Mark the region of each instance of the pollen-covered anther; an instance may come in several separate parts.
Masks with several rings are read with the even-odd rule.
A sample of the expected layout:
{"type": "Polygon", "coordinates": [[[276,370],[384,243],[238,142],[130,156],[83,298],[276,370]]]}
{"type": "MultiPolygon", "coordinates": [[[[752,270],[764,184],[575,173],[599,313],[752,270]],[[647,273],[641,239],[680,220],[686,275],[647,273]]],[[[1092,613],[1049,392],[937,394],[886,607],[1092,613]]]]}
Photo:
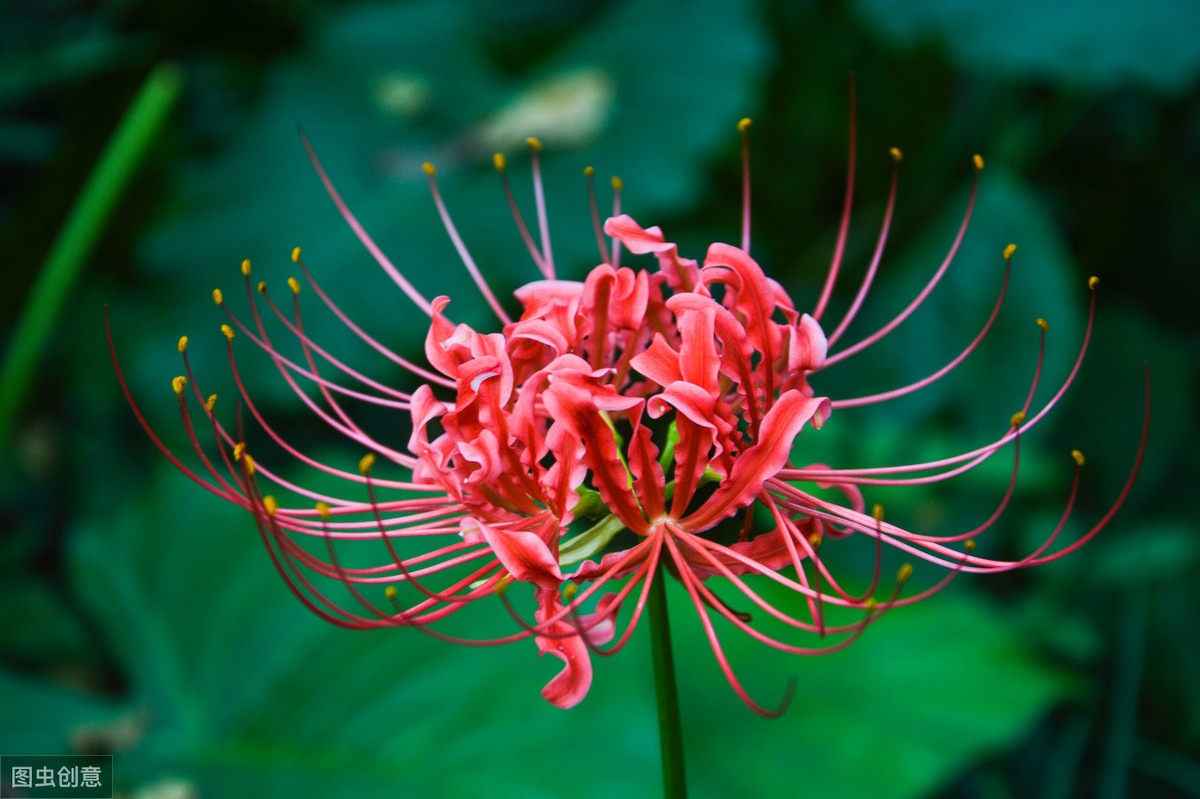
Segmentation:
{"type": "Polygon", "coordinates": [[[328,504],[322,501],[316,502],[315,508],[323,522],[327,522],[330,517],[330,508],[328,504]]]}
{"type": "Polygon", "coordinates": [[[385,586],[384,592],[385,598],[390,602],[395,602],[398,595],[397,589],[392,585],[385,586]]]}
{"type": "Polygon", "coordinates": [[[436,168],[432,164],[428,162],[424,162],[422,165],[422,169],[426,175],[431,177],[436,174],[436,168]]]}
{"type": "Polygon", "coordinates": [[[1099,282],[1099,278],[1095,276],[1091,276],[1088,281],[1088,288],[1094,291],[1099,282]]]}
{"type": "Polygon", "coordinates": [[[181,397],[187,384],[187,378],[181,375],[172,379],[172,386],[176,395],[181,397]]]}
{"type": "Polygon", "coordinates": [[[230,342],[234,337],[234,332],[232,328],[227,324],[223,324],[220,328],[221,331],[230,342]]]}
{"type": "Polygon", "coordinates": [[[297,246],[293,250],[291,254],[291,260],[295,263],[299,263],[301,256],[301,248],[297,246]]]}
{"type": "Polygon", "coordinates": [[[270,495],[265,495],[262,500],[262,505],[268,516],[274,516],[278,510],[278,503],[274,496],[270,495]]]}
{"type": "Polygon", "coordinates": [[[374,453],[368,453],[360,459],[358,467],[360,474],[365,476],[369,474],[376,460],[374,453]]]}
{"type": "Polygon", "coordinates": [[[971,554],[975,550],[976,546],[976,542],[972,539],[969,539],[964,542],[964,549],[967,554],[971,554]]]}
{"type": "Polygon", "coordinates": [[[299,294],[301,290],[301,286],[297,279],[293,277],[288,277],[287,282],[289,287],[295,295],[299,294]]]}
{"type": "Polygon", "coordinates": [[[223,304],[223,296],[222,292],[219,288],[215,288],[212,293],[212,297],[215,304],[219,306],[223,304]]]}
{"type": "Polygon", "coordinates": [[[913,566],[908,563],[904,563],[899,568],[897,574],[897,581],[898,585],[902,585],[910,579],[913,573],[913,566]]]}
{"type": "Polygon", "coordinates": [[[611,185],[614,190],[619,191],[623,189],[623,180],[617,176],[613,176],[611,180],[611,185]]]}
{"type": "Polygon", "coordinates": [[[233,453],[234,462],[241,460],[245,452],[246,446],[245,442],[240,442],[234,446],[233,453]]]}
{"type": "Polygon", "coordinates": [[[972,159],[975,167],[977,171],[983,170],[985,165],[984,160],[981,155],[975,154],[972,159]]]}
{"type": "Polygon", "coordinates": [[[880,503],[875,503],[872,509],[872,516],[877,523],[881,523],[884,518],[884,506],[880,503]]]}
{"type": "Polygon", "coordinates": [[[1081,467],[1085,464],[1085,458],[1082,452],[1076,448],[1071,451],[1071,455],[1077,465],[1081,467]]]}
{"type": "Polygon", "coordinates": [[[752,124],[752,119],[748,117],[744,117],[738,122],[737,127],[740,133],[746,133],[748,129],[752,124]]]}
{"type": "Polygon", "coordinates": [[[584,167],[584,173],[585,177],[589,178],[593,177],[595,173],[595,169],[591,166],[584,167]]]}
{"type": "Polygon", "coordinates": [[[815,550],[819,549],[823,540],[822,535],[818,532],[814,532],[809,535],[807,539],[811,547],[815,550]]]}
{"type": "Polygon", "coordinates": [[[1024,411],[1020,411],[1013,414],[1010,418],[1010,427],[1018,427],[1026,420],[1026,414],[1024,411]]]}
{"type": "Polygon", "coordinates": [[[530,137],[526,139],[526,143],[529,148],[534,151],[540,151],[542,148],[542,144],[538,138],[534,137],[530,137]]]}
{"type": "Polygon", "coordinates": [[[205,404],[205,409],[207,413],[212,413],[216,403],[217,399],[217,394],[214,393],[209,396],[205,404]]]}
{"type": "Polygon", "coordinates": [[[562,595],[564,599],[569,600],[573,598],[578,593],[579,587],[577,583],[568,583],[562,590],[562,595]]]}
{"type": "Polygon", "coordinates": [[[498,152],[493,155],[493,165],[497,172],[504,172],[506,168],[506,156],[502,153],[498,152]]]}
{"type": "Polygon", "coordinates": [[[1043,318],[1038,318],[1035,323],[1041,328],[1043,332],[1048,332],[1049,326],[1047,321],[1043,318]]]}
{"type": "Polygon", "coordinates": [[[257,291],[261,294],[265,295],[267,290],[267,285],[265,281],[260,281],[257,285],[257,291]]]}
{"type": "Polygon", "coordinates": [[[244,276],[248,276],[251,272],[251,261],[248,259],[244,259],[241,265],[241,271],[244,276]]]}
{"type": "Polygon", "coordinates": [[[242,464],[247,476],[254,476],[256,469],[255,463],[252,457],[248,453],[244,453],[241,459],[242,464]]]}
{"type": "Polygon", "coordinates": [[[1003,252],[1004,257],[1006,260],[1011,258],[1017,249],[1017,245],[1014,243],[1009,243],[1005,248],[1003,252]]]}
{"type": "Polygon", "coordinates": [[[188,343],[188,338],[185,334],[185,336],[181,336],[178,342],[178,350],[181,354],[186,352],[187,347],[188,343]]]}
{"type": "Polygon", "coordinates": [[[506,574],[497,582],[493,589],[494,593],[499,596],[504,594],[513,581],[513,576],[506,574]]]}
{"type": "Polygon", "coordinates": [[[897,147],[891,147],[889,150],[889,154],[895,163],[898,163],[902,161],[903,155],[902,151],[897,147]]]}

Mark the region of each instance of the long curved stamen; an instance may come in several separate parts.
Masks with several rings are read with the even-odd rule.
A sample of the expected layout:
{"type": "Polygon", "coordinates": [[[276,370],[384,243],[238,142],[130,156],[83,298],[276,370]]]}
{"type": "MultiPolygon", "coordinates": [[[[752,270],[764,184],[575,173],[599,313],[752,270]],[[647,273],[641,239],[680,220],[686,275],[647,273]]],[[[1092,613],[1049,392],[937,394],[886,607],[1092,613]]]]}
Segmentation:
{"type": "Polygon", "coordinates": [[[1011,255],[1016,246],[1010,245],[1005,251],[1005,270],[1001,288],[990,314],[980,331],[961,353],[944,366],[927,377],[903,387],[885,392],[856,398],[830,401],[834,409],[860,406],[885,401],[903,396],[932,384],[951,372],[969,355],[973,352],[987,335],[997,317],[1003,303],[1008,286],[1011,269],[1011,255]]]}
{"type": "MultiPolygon", "coordinates": [[[[613,176],[611,180],[611,184],[613,191],[613,209],[612,216],[617,217],[621,215],[621,194],[623,187],[623,182],[621,178],[613,176]]],[[[618,269],[620,264],[621,241],[614,236],[612,239],[612,259],[611,264],[614,269],[618,269]]]]}
{"type": "Polygon", "coordinates": [[[550,241],[550,237],[543,182],[541,177],[540,158],[541,143],[538,139],[531,137],[526,141],[531,153],[531,164],[537,214],[542,247],[542,261],[544,265],[544,273],[548,279],[554,279],[555,271],[550,241]]]}
{"type": "Polygon", "coordinates": [[[974,208],[978,190],[979,174],[983,167],[983,160],[977,154],[974,158],[974,174],[967,207],[957,233],[948,253],[934,275],[914,300],[902,311],[878,331],[855,344],[827,358],[821,369],[830,366],[872,345],[884,337],[910,316],[925,300],[937,285],[954,259],[963,240],[974,208]]]}
{"type": "Polygon", "coordinates": [[[538,251],[517,204],[507,176],[506,163],[506,158],[503,153],[496,152],[493,157],[493,165],[500,177],[503,190],[517,229],[534,263],[544,276],[549,279],[552,275],[546,264],[542,254],[538,251]]]}
{"type": "Polygon", "coordinates": [[[900,149],[893,147],[889,152],[893,161],[889,193],[881,228],[873,255],[857,294],[850,307],[837,327],[827,340],[827,346],[831,347],[837,342],[856,316],[872,284],[885,248],[895,208],[898,188],[898,170],[902,155],[900,149]]]}
{"type": "Polygon", "coordinates": [[[594,176],[595,172],[594,167],[588,166],[584,171],[586,182],[590,213],[599,252],[602,263],[611,263],[608,246],[604,236],[603,227],[599,214],[595,188],[594,176]]]}
{"type": "Polygon", "coordinates": [[[301,139],[310,160],[327,193],[348,225],[363,245],[388,275],[414,303],[428,316],[432,316],[432,307],[429,301],[417,291],[392,263],[368,234],[350,210],[334,186],[317,156],[308,138],[303,129],[298,129],[301,139]]]}
{"type": "Polygon", "coordinates": [[[423,368],[407,360],[383,345],[359,327],[336,305],[311,274],[301,256],[301,247],[293,248],[291,259],[300,268],[306,280],[321,300],[338,319],[360,339],[389,360],[415,375],[429,382],[449,388],[455,388],[455,383],[444,376],[423,368]]]}
{"type": "Polygon", "coordinates": [[[751,118],[747,117],[740,120],[737,127],[741,136],[742,162],[742,189],[743,193],[742,210],[742,227],[741,248],[745,253],[750,253],[751,225],[751,182],[749,136],[748,130],[752,123],[751,118]]]}
{"type": "Polygon", "coordinates": [[[437,210],[449,237],[461,260],[482,295],[502,324],[510,324],[512,320],[503,309],[483,277],[455,227],[438,188],[436,177],[436,168],[427,161],[422,167],[427,179],[428,185],[437,210]]]}
{"type": "Polygon", "coordinates": [[[813,318],[819,321],[832,294],[833,288],[836,282],[844,254],[852,212],[856,154],[856,82],[855,77],[852,72],[849,79],[849,109],[848,156],[847,173],[843,206],[836,245],[824,287],[812,314],[813,318]]]}

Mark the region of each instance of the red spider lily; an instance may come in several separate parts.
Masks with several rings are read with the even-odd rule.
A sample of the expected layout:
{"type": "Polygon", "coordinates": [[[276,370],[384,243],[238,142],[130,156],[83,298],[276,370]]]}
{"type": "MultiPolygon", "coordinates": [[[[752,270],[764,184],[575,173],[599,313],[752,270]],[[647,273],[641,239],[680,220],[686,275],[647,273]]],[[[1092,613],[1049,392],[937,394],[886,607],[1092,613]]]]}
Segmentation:
{"type": "MultiPolygon", "coordinates": [[[[1020,435],[1044,417],[1070,387],[1085,354],[1094,316],[1094,291],[1077,359],[1049,400],[1033,408],[1042,362],[1040,346],[1026,403],[995,439],[971,451],[929,462],[871,468],[792,465],[793,446],[802,429],[823,427],[835,409],[878,403],[913,392],[945,376],[975,349],[995,321],[1004,297],[1014,245],[1004,249],[1005,276],[991,314],[959,356],[921,381],[874,396],[840,399],[819,396],[813,382],[820,372],[879,341],[919,307],[949,268],[968,228],[983,162],[978,156],[967,209],[945,258],[915,300],[876,333],[831,353],[867,295],[886,243],[895,202],[898,149],[877,246],[849,312],[827,336],[821,322],[842,262],[851,208],[849,187],[829,276],[813,312],[804,314],[750,256],[749,163],[743,119],[744,210],[741,246],[712,243],[702,264],[682,256],[657,227],[644,228],[620,211],[620,182],[615,179],[613,215],[601,225],[590,168],[586,174],[601,262],[581,282],[557,279],[547,228],[537,140],[530,141],[540,243],[535,242],[513,199],[502,155],[495,162],[519,232],[543,278],[516,291],[523,312],[513,320],[489,288],[451,220],[431,165],[425,165],[434,202],[465,267],[502,326],[487,334],[449,320],[445,295],[429,301],[412,286],[362,229],[304,140],[325,189],[357,236],[406,295],[430,317],[423,368],[388,349],[352,322],[315,280],[295,250],[292,258],[320,301],[365,343],[424,382],[411,395],[361,374],[309,338],[301,321],[298,280],[289,277],[293,305],[289,315],[257,284],[263,302],[300,345],[302,362],[282,355],[268,336],[247,261],[242,266],[252,318],[240,320],[217,291],[231,368],[244,405],[267,438],[296,460],[353,485],[354,498],[331,496],[291,482],[251,457],[240,428],[226,428],[198,385],[181,338],[185,374],[172,381],[184,425],[202,469],[185,466],[152,432],[120,379],[135,413],[167,457],[198,484],[251,512],[275,567],[298,598],[320,617],[347,628],[412,627],[441,640],[489,646],[528,638],[566,664],[541,693],[556,706],[572,707],[585,697],[592,679],[590,653],[612,654],[624,647],[641,619],[652,581],[670,573],[684,585],[727,681],[747,705],[764,716],[780,713],[749,698],[724,655],[714,616],[781,652],[816,655],[845,648],[888,609],[925,599],[961,572],[1001,572],[1054,561],[1084,544],[1111,520],[1132,486],[1144,452],[1146,425],[1128,482],[1099,522],[1067,547],[1050,552],[1075,503],[1080,453],[1063,517],[1039,548],[1016,562],[973,555],[973,538],[993,525],[1010,500],[1018,472],[1020,435]],[[974,468],[1012,444],[1012,477],[995,511],[978,528],[942,538],[904,529],[865,509],[861,486],[936,483],[974,468]],[[233,342],[238,332],[267,354],[290,387],[323,422],[367,451],[357,472],[336,469],[303,453],[264,417],[242,384],[233,342]],[[850,593],[820,558],[823,541],[866,536],[875,543],[875,567],[868,589],[850,593]],[[514,632],[488,640],[467,640],[445,631],[445,621],[474,602],[499,595],[518,623],[514,632]],[[411,414],[412,433],[405,452],[386,445],[364,431],[345,407],[346,397],[411,414]],[[877,600],[884,544],[949,569],[942,581],[916,594],[902,595],[912,566],[901,566],[893,588],[877,600]],[[765,629],[717,595],[713,582],[729,585],[775,627],[816,638],[821,647],[802,646],[765,629]],[[536,605],[532,620],[523,619],[506,593],[514,583],[531,583],[536,605]],[[349,565],[338,552],[356,543],[388,555],[374,566],[349,565]],[[215,440],[216,457],[200,444],[188,396],[189,387],[215,440]],[[656,258],[657,271],[620,266],[622,249],[656,258]],[[373,471],[377,457],[410,471],[409,480],[383,479],[373,471]],[[261,488],[264,480],[307,502],[286,507],[261,488]],[[755,577],[795,596],[787,606],[750,584],[755,577]],[[323,592],[326,578],[341,584],[353,600],[349,609],[323,592]],[[829,607],[857,611],[848,623],[826,623],[829,607]],[[833,502],[796,484],[838,489],[843,500],[833,502]],[[634,593],[633,608],[620,628],[620,609],[634,593]]],[[[848,188],[854,175],[852,123],[848,188]]]]}

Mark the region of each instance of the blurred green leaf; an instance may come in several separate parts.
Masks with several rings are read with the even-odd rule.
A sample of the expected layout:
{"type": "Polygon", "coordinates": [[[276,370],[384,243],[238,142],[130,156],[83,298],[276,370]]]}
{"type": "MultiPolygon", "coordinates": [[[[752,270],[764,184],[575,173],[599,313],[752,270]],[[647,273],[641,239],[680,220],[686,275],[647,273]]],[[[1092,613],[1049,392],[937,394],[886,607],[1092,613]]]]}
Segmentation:
{"type": "Polygon", "coordinates": [[[27,578],[8,579],[0,589],[0,650],[6,658],[14,658],[27,662],[47,663],[53,661],[87,659],[88,642],[77,620],[69,610],[60,594],[42,580],[27,578]]]}
{"type": "MultiPolygon", "coordinates": [[[[710,689],[715,676],[710,654],[696,667],[683,670],[682,691],[690,751],[711,752],[712,756],[693,757],[692,783],[707,786],[714,796],[739,795],[749,774],[758,783],[782,792],[802,781],[805,795],[880,798],[925,796],[976,761],[1020,741],[1069,687],[1068,677],[1040,662],[1009,617],[963,591],[952,591],[913,606],[896,609],[871,627],[850,649],[827,657],[791,658],[763,657],[764,648],[739,635],[723,638],[735,666],[754,664],[751,694],[766,692],[768,704],[792,674],[799,684],[789,713],[775,723],[741,726],[732,693],[710,689]],[[769,669],[776,679],[771,688],[762,688],[762,672],[769,669]],[[731,719],[714,726],[712,718],[731,719]]],[[[678,619],[696,613],[679,595],[672,611],[678,619]]]]}
{"type": "Polygon", "coordinates": [[[1177,93],[1183,90],[1200,69],[1200,42],[1194,33],[1200,26],[1200,6],[1190,0],[1164,0],[1152,4],[1133,0],[1067,0],[1049,4],[1035,0],[1010,0],[1002,5],[964,0],[921,0],[899,4],[879,0],[858,0],[857,6],[862,19],[907,48],[931,38],[947,49],[959,63],[975,71],[1030,76],[1045,80],[1103,88],[1134,81],[1160,91],[1177,93]]]}

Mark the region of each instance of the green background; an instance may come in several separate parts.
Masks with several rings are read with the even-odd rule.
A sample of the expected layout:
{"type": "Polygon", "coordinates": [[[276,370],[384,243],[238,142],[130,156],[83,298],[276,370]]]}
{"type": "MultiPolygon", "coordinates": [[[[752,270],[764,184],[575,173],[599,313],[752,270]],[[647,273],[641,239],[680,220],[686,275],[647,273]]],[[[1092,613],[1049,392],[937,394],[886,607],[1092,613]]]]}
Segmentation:
{"type": "MultiPolygon", "coordinates": [[[[614,659],[598,659],[591,694],[571,712],[551,708],[537,693],[558,667],[527,642],[495,649],[454,648],[409,631],[347,632],[321,624],[286,592],[245,515],[188,483],[152,449],[120,395],[103,336],[106,303],[128,379],[147,415],[173,449],[187,448],[168,381],[180,370],[175,342],[182,333],[205,389],[233,397],[210,289],[219,285],[242,312],[237,265],[251,257],[257,276],[281,287],[293,245],[356,321],[392,347],[418,354],[426,323],[364,253],[323,193],[294,131],[301,124],[368,231],[426,294],[453,293],[456,319],[490,324],[438,221],[419,169],[429,159],[466,241],[500,296],[538,275],[513,229],[489,157],[505,149],[519,202],[532,209],[523,137],[540,136],[559,274],[579,277],[596,262],[581,168],[624,178],[624,208],[644,225],[659,224],[688,256],[740,236],[739,118],[753,116],[754,255],[804,309],[816,302],[843,203],[849,71],[857,78],[859,171],[846,272],[827,319],[837,321],[869,259],[887,193],[891,145],[904,149],[895,226],[874,292],[844,343],[856,342],[904,306],[943,257],[967,199],[973,152],[986,156],[976,214],[958,260],[924,308],[887,340],[822,376],[819,390],[843,398],[899,386],[936,370],[977,332],[999,287],[1004,244],[1018,243],[1009,301],[986,344],[938,386],[877,408],[839,411],[821,432],[798,438],[795,461],[867,467],[949,455],[988,441],[1022,403],[1037,350],[1036,316],[1050,320],[1043,398],[1068,370],[1085,319],[1088,275],[1101,277],[1094,347],[1068,398],[1022,444],[1022,475],[1012,509],[980,542],[980,554],[1019,559],[1053,529],[1069,490],[1072,446],[1089,456],[1068,536],[1087,531],[1119,492],[1136,448],[1146,360],[1154,381],[1154,416],[1144,470],[1124,509],[1092,544],[1057,564],[1006,576],[964,578],[930,601],[889,615],[846,652],[815,660],[782,656],[730,632],[722,638],[751,694],[769,705],[795,675],[797,698],[783,720],[761,721],[726,686],[681,588],[670,585],[691,790],[695,796],[953,797],[1200,796],[1200,542],[1195,507],[1200,205],[1200,7],[1193,2],[1031,2],[595,2],[232,3],[60,0],[0,5],[0,251],[6,280],[0,310],[8,353],[18,337],[34,354],[0,389],[16,410],[0,464],[0,754],[114,753],[118,790],[148,797],[170,785],[205,796],[649,796],[660,789],[647,632],[614,659]],[[78,224],[98,234],[58,242],[60,267],[48,256],[107,143],[149,74],[165,79],[134,125],[146,139],[120,154],[78,224]]],[[[979,524],[1001,497],[1009,463],[990,464],[949,484],[868,492],[896,522],[943,535],[979,524]]],[[[361,454],[321,429],[268,366],[250,377],[253,396],[289,436],[349,468],[361,454]]],[[[386,381],[402,379],[325,314],[311,312],[305,326],[349,362],[386,381]]],[[[853,539],[828,551],[832,568],[855,586],[868,580],[873,547],[853,539]]],[[[367,423],[402,444],[407,419],[368,413],[367,423]]],[[[479,635],[512,629],[498,605],[475,617],[479,635]]]]}

